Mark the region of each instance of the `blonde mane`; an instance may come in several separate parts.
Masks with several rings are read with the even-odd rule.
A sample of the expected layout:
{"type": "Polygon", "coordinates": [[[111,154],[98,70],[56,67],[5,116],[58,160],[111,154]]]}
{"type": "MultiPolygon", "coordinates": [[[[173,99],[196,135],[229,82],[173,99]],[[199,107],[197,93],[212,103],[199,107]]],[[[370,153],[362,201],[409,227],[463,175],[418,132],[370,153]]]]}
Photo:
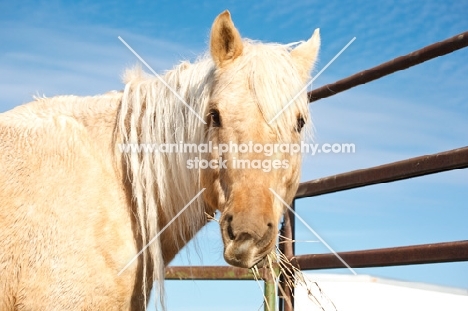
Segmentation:
{"type": "MultiPolygon", "coordinates": [[[[118,141],[130,144],[179,144],[180,142],[200,144],[206,141],[205,127],[197,115],[182,103],[179,98],[156,77],[145,74],[138,67],[125,72],[125,85],[118,121],[118,141]]],[[[198,170],[186,168],[187,160],[199,155],[186,152],[163,153],[159,152],[131,152],[123,154],[132,186],[133,198],[136,205],[137,215],[143,246],[159,233],[158,220],[161,216],[170,221],[201,189],[198,170]],[[158,216],[158,210],[164,214],[158,216]]],[[[245,76],[254,95],[265,122],[272,120],[295,95],[300,91],[304,84],[289,56],[290,50],[287,46],[276,44],[261,44],[250,41],[244,41],[244,56],[228,74],[245,76]],[[283,81],[283,77],[297,77],[293,80],[283,81]]],[[[215,67],[211,58],[207,55],[195,63],[181,63],[162,77],[167,84],[173,88],[198,115],[205,119],[209,103],[210,93],[215,82],[215,67]]],[[[185,212],[180,215],[168,229],[175,242],[181,240],[185,245],[187,236],[192,237],[207,222],[204,213],[205,208],[202,198],[198,198],[185,212]]],[[[307,122],[309,115],[305,91],[294,102],[295,109],[288,107],[271,125],[272,130],[276,132],[281,141],[287,141],[297,121],[297,110],[307,122]]],[[[163,297],[164,262],[162,257],[160,240],[156,239],[148,248],[149,258],[143,256],[145,276],[149,260],[154,264],[153,280],[158,280],[159,297],[163,297]]],[[[145,294],[147,285],[144,281],[143,291],[145,294]]]]}
{"type": "MultiPolygon", "coordinates": [[[[124,90],[118,124],[121,141],[125,143],[148,144],[152,143],[163,144],[177,144],[181,141],[187,142],[200,143],[203,135],[203,124],[158,78],[146,76],[137,68],[126,73],[125,78],[127,83],[124,90]]],[[[136,206],[138,222],[143,246],[159,233],[158,221],[161,216],[170,221],[200,190],[197,171],[185,169],[186,161],[192,154],[180,152],[176,153],[145,152],[141,153],[123,153],[132,185],[132,194],[136,206]],[[159,215],[158,211],[162,211],[165,215],[159,215]]],[[[203,110],[209,97],[211,78],[210,72],[212,65],[206,61],[195,64],[183,63],[164,76],[165,81],[177,90],[190,106],[199,111],[203,110]]],[[[188,209],[178,217],[167,231],[173,235],[178,234],[185,243],[187,232],[177,232],[174,228],[189,230],[188,235],[193,236],[205,222],[203,200],[199,197],[188,209]]],[[[153,264],[153,280],[158,281],[159,297],[163,298],[164,263],[161,250],[160,240],[156,239],[148,248],[149,257],[143,256],[143,275],[146,275],[147,265],[150,259],[153,264]]],[[[146,293],[147,283],[144,279],[142,292],[146,293]]]]}

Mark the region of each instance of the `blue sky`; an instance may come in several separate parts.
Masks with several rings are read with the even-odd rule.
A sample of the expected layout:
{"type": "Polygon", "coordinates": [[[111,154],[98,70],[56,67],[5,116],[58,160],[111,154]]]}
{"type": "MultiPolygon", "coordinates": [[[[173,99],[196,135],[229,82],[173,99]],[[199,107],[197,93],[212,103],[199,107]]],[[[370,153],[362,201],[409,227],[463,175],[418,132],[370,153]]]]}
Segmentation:
{"type": "MultiPolygon", "coordinates": [[[[33,95],[53,96],[61,94],[92,95],[123,88],[120,77],[124,69],[137,63],[137,58],[116,38],[121,35],[158,73],[168,69],[181,60],[193,60],[206,49],[210,26],[216,15],[227,8],[231,11],[234,21],[243,36],[264,41],[287,43],[309,38],[315,28],[321,28],[322,47],[316,73],[354,36],[358,39],[313,83],[315,88],[425,46],[468,30],[468,1],[293,1],[277,0],[273,1],[152,1],[121,2],[103,1],[13,1],[0,3],[0,92],[2,96],[0,112],[31,100],[33,95]]],[[[320,143],[355,143],[355,154],[323,154],[306,157],[302,172],[304,181],[352,170],[378,165],[424,154],[430,154],[468,145],[468,48],[317,102],[310,106],[315,128],[315,142],[320,143]]],[[[337,251],[397,246],[467,239],[468,199],[468,171],[460,170],[394,183],[375,186],[297,201],[297,212],[337,251]]],[[[203,281],[171,282],[167,283],[169,310],[257,310],[262,304],[260,287],[254,282],[203,281]]],[[[356,269],[357,273],[418,282],[425,282],[468,289],[468,263],[455,263],[372,269],[356,269]]],[[[211,223],[198,236],[198,249],[191,247],[176,258],[173,265],[202,264],[213,265],[224,264],[217,225],[211,223]]],[[[328,252],[321,243],[299,242],[296,251],[301,254],[328,252]]],[[[307,229],[297,224],[297,239],[303,241],[317,240],[307,229]]],[[[326,273],[349,273],[346,269],[326,273]]]]}

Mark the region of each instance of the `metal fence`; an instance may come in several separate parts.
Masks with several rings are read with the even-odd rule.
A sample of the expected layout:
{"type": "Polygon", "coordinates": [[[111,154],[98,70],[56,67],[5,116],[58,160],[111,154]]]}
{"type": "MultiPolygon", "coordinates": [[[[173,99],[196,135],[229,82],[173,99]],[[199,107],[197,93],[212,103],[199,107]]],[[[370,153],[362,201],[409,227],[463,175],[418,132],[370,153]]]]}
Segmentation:
{"type": "MultiPolygon", "coordinates": [[[[377,184],[385,183],[457,169],[463,169],[468,167],[468,146],[435,154],[422,156],[374,167],[344,173],[301,183],[294,200],[377,184]]],[[[353,268],[376,267],[464,261],[468,261],[468,241],[449,241],[451,242],[344,252],[337,254],[353,268]]],[[[310,102],[325,98],[359,85],[367,83],[400,70],[403,70],[434,58],[445,55],[468,46],[468,31],[436,43],[432,44],[409,54],[401,56],[377,66],[360,72],[331,84],[323,86],[308,93],[310,102]]],[[[294,215],[289,211],[284,218],[282,232],[281,250],[291,262],[295,266],[303,270],[311,270],[337,268],[343,268],[343,263],[333,254],[312,254],[296,256],[294,246],[294,215]]],[[[190,267],[169,267],[166,271],[166,279],[172,279],[189,280],[193,279],[204,280],[254,280],[253,274],[247,269],[225,266],[194,266],[190,267]]],[[[274,311],[277,298],[275,292],[275,283],[270,272],[264,271],[262,277],[265,283],[265,294],[269,307],[274,311]]],[[[280,281],[279,309],[285,311],[294,310],[294,303],[293,294],[287,286],[283,286],[280,281]]]]}

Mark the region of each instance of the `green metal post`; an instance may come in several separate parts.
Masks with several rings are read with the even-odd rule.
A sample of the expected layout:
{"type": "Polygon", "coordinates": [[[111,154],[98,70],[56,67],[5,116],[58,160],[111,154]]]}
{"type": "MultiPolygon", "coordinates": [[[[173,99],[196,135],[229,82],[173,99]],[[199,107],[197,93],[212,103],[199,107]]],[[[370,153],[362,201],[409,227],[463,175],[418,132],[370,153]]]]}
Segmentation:
{"type": "Polygon", "coordinates": [[[275,294],[276,286],[274,280],[268,279],[267,278],[264,282],[264,294],[265,298],[264,311],[275,311],[276,309],[276,292],[275,294]]]}

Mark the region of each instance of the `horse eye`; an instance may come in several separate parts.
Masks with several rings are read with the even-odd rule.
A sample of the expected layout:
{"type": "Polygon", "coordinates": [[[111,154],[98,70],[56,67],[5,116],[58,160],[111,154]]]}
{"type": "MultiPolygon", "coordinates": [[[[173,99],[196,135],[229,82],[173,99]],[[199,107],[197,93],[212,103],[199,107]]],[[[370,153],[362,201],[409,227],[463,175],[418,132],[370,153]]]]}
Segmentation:
{"type": "Polygon", "coordinates": [[[305,124],[305,121],[303,117],[301,116],[300,115],[297,119],[296,129],[295,127],[296,132],[300,133],[305,124]]]}
{"type": "Polygon", "coordinates": [[[218,110],[213,109],[211,110],[210,110],[209,114],[211,118],[211,123],[213,127],[220,127],[221,125],[220,117],[219,112],[218,110]]]}

